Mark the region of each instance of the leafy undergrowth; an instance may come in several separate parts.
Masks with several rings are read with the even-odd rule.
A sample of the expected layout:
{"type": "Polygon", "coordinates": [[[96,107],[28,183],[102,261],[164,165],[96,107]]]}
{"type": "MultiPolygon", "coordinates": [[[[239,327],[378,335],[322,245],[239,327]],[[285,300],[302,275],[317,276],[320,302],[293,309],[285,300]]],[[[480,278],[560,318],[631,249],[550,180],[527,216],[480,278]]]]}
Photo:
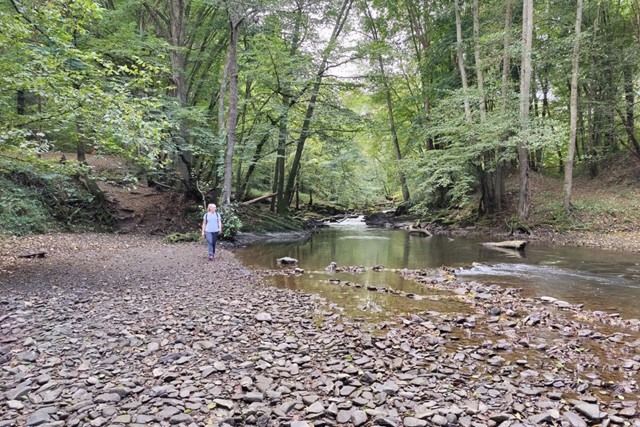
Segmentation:
{"type": "Polygon", "coordinates": [[[113,219],[106,207],[89,192],[75,175],[68,174],[61,168],[38,162],[27,163],[16,160],[3,159],[0,163],[0,235],[23,235],[74,229],[87,230],[104,230],[113,225],[113,219]]]}
{"type": "Polygon", "coordinates": [[[519,184],[517,171],[506,178],[506,197],[504,201],[504,208],[499,214],[480,216],[477,209],[479,203],[477,199],[461,209],[451,209],[432,213],[422,218],[424,222],[442,225],[449,229],[455,230],[472,229],[495,234],[523,232],[540,236],[549,235],[555,240],[557,234],[563,234],[570,242],[573,237],[580,236],[579,241],[586,241],[585,234],[592,234],[595,239],[600,239],[609,234],[619,234],[640,235],[640,162],[626,153],[619,153],[608,158],[598,164],[599,173],[594,177],[579,165],[574,174],[573,184],[572,207],[568,214],[563,209],[564,193],[564,177],[561,173],[544,175],[530,171],[531,207],[529,220],[524,224],[518,217],[518,204],[519,184]]]}
{"type": "Polygon", "coordinates": [[[629,157],[616,156],[600,164],[600,173],[593,178],[589,173],[578,171],[574,180],[571,211],[567,214],[563,208],[563,177],[543,177],[539,175],[532,175],[532,208],[531,225],[537,228],[544,228],[560,232],[569,231],[623,232],[640,230],[640,164],[629,157]]]}

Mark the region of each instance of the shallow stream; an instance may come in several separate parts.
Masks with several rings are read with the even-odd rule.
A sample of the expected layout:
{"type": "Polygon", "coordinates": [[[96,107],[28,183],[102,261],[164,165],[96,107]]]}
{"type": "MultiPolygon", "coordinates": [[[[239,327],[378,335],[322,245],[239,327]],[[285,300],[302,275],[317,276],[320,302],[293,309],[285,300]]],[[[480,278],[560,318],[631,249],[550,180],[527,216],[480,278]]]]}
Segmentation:
{"type": "Polygon", "coordinates": [[[258,269],[279,269],[277,258],[286,257],[296,258],[305,273],[297,276],[278,276],[271,278],[275,285],[317,294],[342,307],[351,315],[380,320],[393,316],[428,310],[457,312],[460,308],[459,303],[402,277],[392,270],[374,271],[370,268],[379,264],[387,269],[425,269],[447,266],[455,269],[459,278],[466,281],[476,281],[522,288],[524,296],[550,296],[573,303],[583,304],[588,309],[618,313],[625,318],[640,318],[640,258],[639,254],[580,247],[554,246],[538,242],[530,242],[523,251],[493,248],[481,244],[487,240],[444,236],[423,237],[402,231],[367,227],[360,219],[352,219],[322,230],[306,240],[291,242],[261,242],[238,251],[238,257],[248,266],[258,269]],[[424,296],[422,302],[385,293],[367,292],[365,288],[336,285],[346,281],[366,286],[382,286],[424,296]],[[361,273],[332,273],[325,270],[332,261],[340,267],[355,266],[368,267],[361,273]]]}

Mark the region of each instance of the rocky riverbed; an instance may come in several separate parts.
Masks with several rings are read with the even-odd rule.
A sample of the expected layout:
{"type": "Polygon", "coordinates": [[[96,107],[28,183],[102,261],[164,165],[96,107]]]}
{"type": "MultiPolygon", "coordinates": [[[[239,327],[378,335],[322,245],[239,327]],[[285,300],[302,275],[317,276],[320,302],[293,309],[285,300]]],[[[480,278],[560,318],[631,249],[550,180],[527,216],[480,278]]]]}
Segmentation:
{"type": "MultiPolygon", "coordinates": [[[[469,308],[464,313],[419,312],[386,324],[369,324],[358,318],[349,318],[319,297],[268,286],[257,273],[245,269],[229,251],[221,250],[213,263],[206,260],[206,248],[199,244],[164,245],[159,238],[109,235],[54,235],[5,240],[0,243],[0,426],[292,426],[531,426],[536,425],[589,426],[640,426],[639,390],[640,354],[639,320],[623,319],[613,313],[586,312],[579,306],[550,298],[526,299],[516,290],[485,284],[460,282],[451,271],[397,271],[429,287],[436,288],[469,308]],[[17,258],[13,255],[46,252],[45,258],[17,258]]],[[[359,286],[355,283],[326,283],[330,286],[359,286]]],[[[380,286],[367,292],[394,292],[380,286]]],[[[399,297],[421,298],[418,294],[399,297]]],[[[285,270],[276,274],[296,274],[285,270]]]]}

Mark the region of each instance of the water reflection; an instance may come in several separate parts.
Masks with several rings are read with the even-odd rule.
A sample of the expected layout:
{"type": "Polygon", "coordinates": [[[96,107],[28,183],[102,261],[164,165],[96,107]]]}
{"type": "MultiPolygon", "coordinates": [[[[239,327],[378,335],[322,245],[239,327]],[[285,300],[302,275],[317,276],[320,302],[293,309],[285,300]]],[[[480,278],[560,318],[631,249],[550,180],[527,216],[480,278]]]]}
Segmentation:
{"type": "MultiPolygon", "coordinates": [[[[351,288],[340,290],[339,295],[326,292],[328,274],[324,268],[334,261],[340,266],[383,266],[390,269],[407,268],[411,269],[434,268],[446,265],[457,269],[460,278],[520,287],[526,295],[548,295],[574,303],[583,303],[588,309],[620,312],[625,318],[639,318],[640,313],[640,261],[636,254],[576,247],[555,247],[534,242],[529,244],[523,252],[493,248],[482,245],[481,239],[455,238],[444,236],[423,237],[409,234],[405,231],[367,228],[361,222],[350,220],[324,230],[303,241],[280,243],[260,243],[239,251],[238,256],[248,266],[260,269],[278,269],[276,259],[285,256],[296,257],[307,274],[297,277],[277,280],[289,282],[288,286],[327,296],[331,301],[341,303],[351,300],[362,302],[368,292],[351,288]]],[[[405,281],[393,272],[380,273],[368,269],[365,273],[338,278],[366,285],[383,286],[418,294],[426,292],[423,287],[405,281]]],[[[392,304],[376,300],[383,308],[397,313],[408,310],[423,309],[410,300],[392,304]]],[[[441,309],[451,308],[451,301],[447,300],[441,309]]]]}
{"type": "MultiPolygon", "coordinates": [[[[355,287],[353,281],[359,279],[359,275],[326,275],[310,274],[301,276],[275,276],[270,278],[276,286],[294,290],[303,290],[308,293],[316,294],[330,302],[338,303],[348,318],[359,318],[371,323],[391,320],[399,316],[407,317],[412,313],[417,313],[427,311],[436,311],[444,313],[467,311],[469,307],[454,299],[450,299],[448,294],[442,292],[430,290],[419,286],[415,282],[405,281],[409,285],[406,289],[413,288],[425,299],[421,300],[415,300],[402,296],[380,291],[370,291],[362,287],[355,287]],[[335,283],[340,276],[340,283],[335,283]],[[333,283],[328,282],[330,278],[333,283]]],[[[376,286],[383,286],[382,282],[376,286]]]]}

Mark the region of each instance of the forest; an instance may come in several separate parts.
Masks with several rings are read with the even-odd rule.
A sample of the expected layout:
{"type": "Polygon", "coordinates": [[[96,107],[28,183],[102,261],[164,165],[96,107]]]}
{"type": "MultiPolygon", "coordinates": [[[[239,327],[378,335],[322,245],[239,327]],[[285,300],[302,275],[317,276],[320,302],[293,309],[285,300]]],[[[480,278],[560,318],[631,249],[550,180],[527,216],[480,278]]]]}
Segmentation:
{"type": "Polygon", "coordinates": [[[542,173],[561,177],[564,183],[563,210],[571,211],[572,179],[577,171],[595,176],[604,173],[600,162],[613,154],[640,161],[640,149],[635,124],[640,37],[640,0],[466,0],[62,0],[58,1],[4,0],[0,5],[0,172],[0,210],[29,209],[11,182],[24,180],[25,170],[38,170],[45,178],[55,173],[80,179],[99,201],[98,174],[85,164],[87,154],[118,156],[137,165],[126,183],[168,186],[196,200],[215,200],[223,206],[271,193],[271,210],[279,215],[319,200],[349,209],[363,209],[389,201],[416,213],[470,207],[479,217],[501,213],[505,208],[505,180],[511,175],[518,182],[517,219],[526,224],[531,209],[530,173],[542,173]],[[74,153],[71,158],[47,157],[48,152],[74,153]]]}
{"type": "Polygon", "coordinates": [[[0,0],[0,426],[143,426],[424,427],[640,426],[640,143],[635,121],[640,75],[640,0],[0,0]]]}

